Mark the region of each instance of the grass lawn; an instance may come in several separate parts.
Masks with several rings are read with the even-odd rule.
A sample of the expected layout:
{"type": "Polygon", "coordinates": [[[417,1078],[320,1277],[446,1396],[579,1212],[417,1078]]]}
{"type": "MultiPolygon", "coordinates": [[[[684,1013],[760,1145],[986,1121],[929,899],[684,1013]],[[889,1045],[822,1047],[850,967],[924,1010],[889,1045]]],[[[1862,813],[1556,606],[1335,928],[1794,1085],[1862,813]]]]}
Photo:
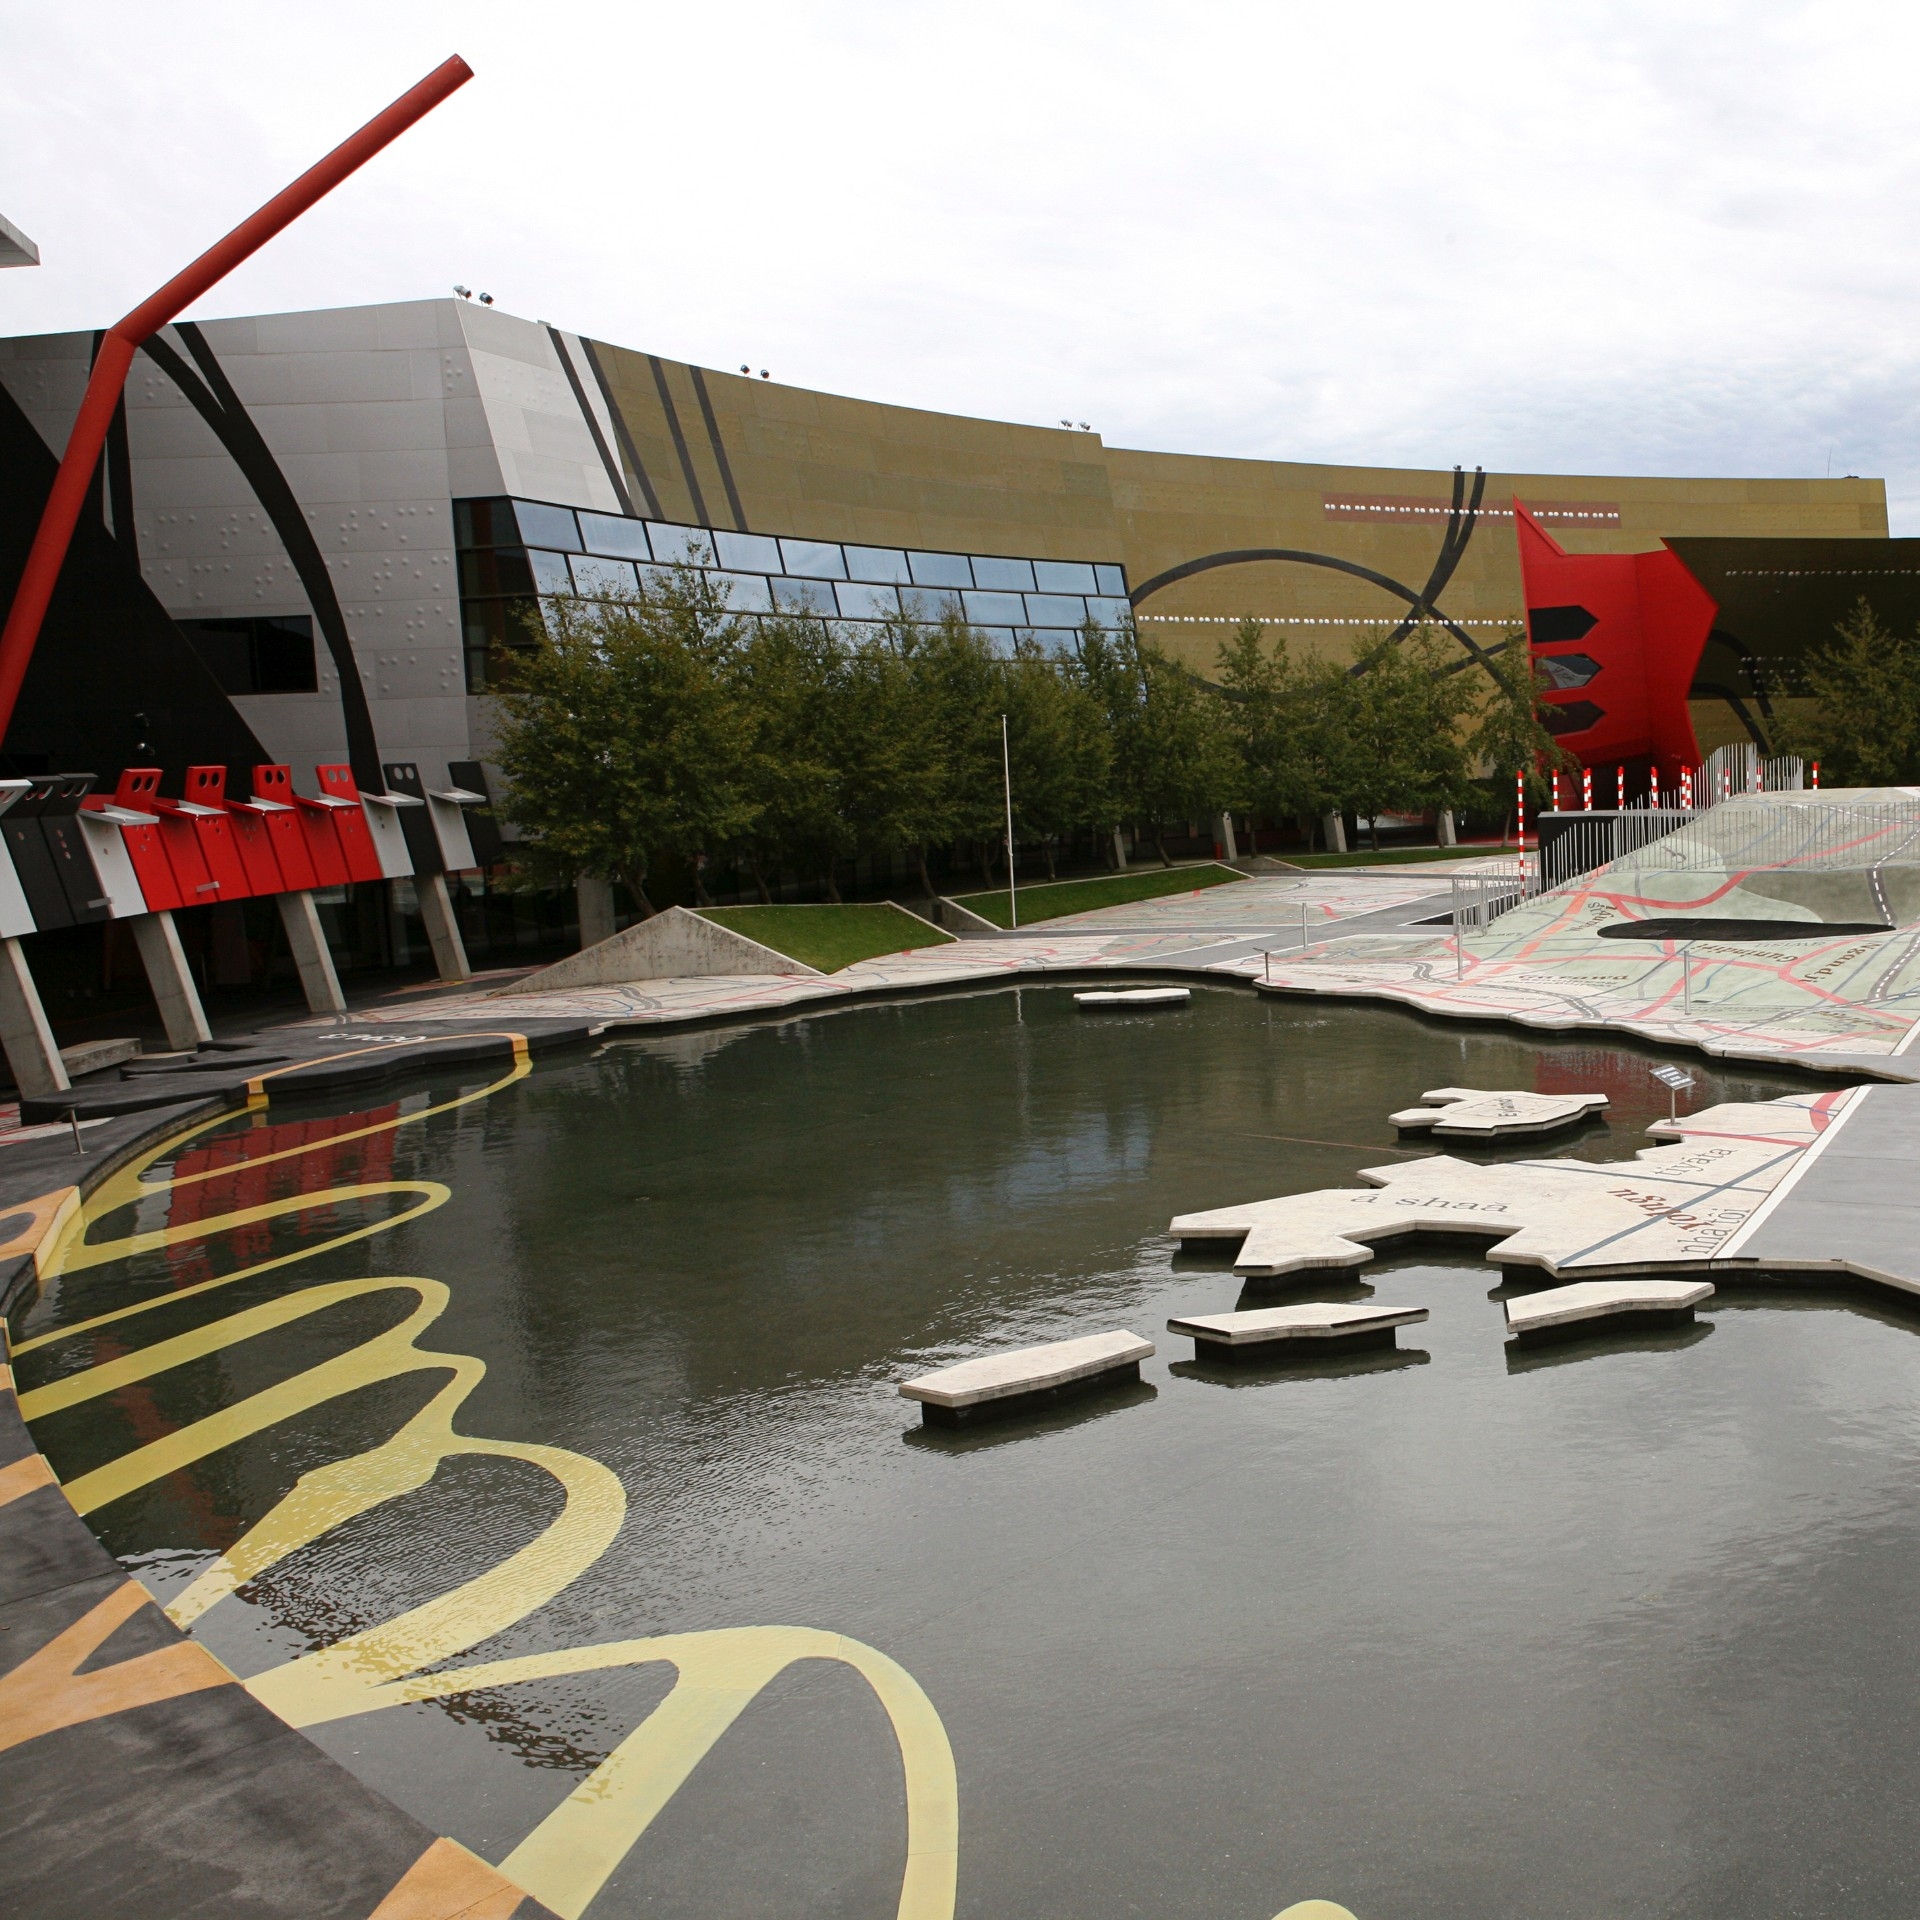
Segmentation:
{"type": "MultiPolygon", "coordinates": [[[[1018,901],[1020,926],[1105,907],[1128,904],[1240,880],[1246,877],[1230,868],[1210,863],[1199,864],[1019,887],[1018,901]]],[[[1001,890],[950,896],[960,905],[1003,929],[1011,926],[1007,891],[1001,890]]]]}
{"type": "Polygon", "coordinates": [[[955,937],[932,927],[887,901],[875,903],[758,905],[700,910],[702,917],[828,974],[864,959],[950,941],[955,937]]]}
{"type": "Polygon", "coordinates": [[[1423,847],[1387,849],[1377,853],[1360,851],[1343,854],[1285,854],[1272,856],[1295,866],[1305,868],[1338,868],[1394,864],[1406,864],[1445,860],[1485,857],[1498,854],[1503,850],[1494,845],[1465,845],[1452,847],[1423,847]]]}

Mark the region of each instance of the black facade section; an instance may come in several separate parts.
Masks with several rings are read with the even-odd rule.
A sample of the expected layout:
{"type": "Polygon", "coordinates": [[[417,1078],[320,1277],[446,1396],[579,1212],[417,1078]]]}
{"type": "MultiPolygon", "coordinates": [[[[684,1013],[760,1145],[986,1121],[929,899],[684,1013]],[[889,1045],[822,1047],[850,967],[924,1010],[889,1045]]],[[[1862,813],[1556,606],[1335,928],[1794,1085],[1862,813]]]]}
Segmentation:
{"type": "MultiPolygon", "coordinates": [[[[82,514],[0,755],[4,770],[30,776],[84,766],[109,782],[124,766],[160,766],[168,789],[178,792],[188,764],[228,766],[230,787],[249,792],[252,767],[271,758],[141,575],[136,561],[95,514],[82,514]]],[[[0,385],[0,604],[10,603],[57,467],[57,460],[11,395],[0,385]]]]}

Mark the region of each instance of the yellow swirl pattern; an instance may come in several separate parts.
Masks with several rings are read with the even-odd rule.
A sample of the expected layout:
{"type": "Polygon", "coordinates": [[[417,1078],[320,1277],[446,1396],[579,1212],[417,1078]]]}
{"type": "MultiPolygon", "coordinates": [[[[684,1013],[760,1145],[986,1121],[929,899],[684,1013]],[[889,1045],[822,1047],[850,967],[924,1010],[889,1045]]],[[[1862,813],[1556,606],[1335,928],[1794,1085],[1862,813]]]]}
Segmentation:
{"type": "MultiPolygon", "coordinates": [[[[833,1659],[862,1674],[890,1718],[902,1760],[909,1824],[898,1920],[950,1920],[955,1901],[958,1829],[957,1787],[951,1749],[937,1712],[909,1673],[872,1647],[819,1629],[773,1626],[651,1636],[464,1666],[443,1666],[535,1612],[593,1565],[612,1543],[625,1516],[625,1490],[605,1465],[565,1449],[458,1434],[454,1416],[485,1374],[484,1361],[418,1345],[451,1299],[448,1287],[430,1277],[387,1276],[311,1285],[133,1350],[20,1395],[27,1420],[85,1403],[355,1299],[411,1293],[416,1304],[402,1321],[351,1349],[76,1477],[65,1490],[82,1515],[280,1423],[368,1385],[418,1372],[446,1374],[445,1384],[388,1441],[309,1472],[166,1609],[182,1627],[331,1528],[430,1483],[442,1462],[457,1455],[494,1455],[527,1462],[552,1475],[566,1495],[561,1511],[538,1537],[477,1577],[399,1616],[253,1677],[249,1691],[295,1726],[309,1726],[391,1706],[566,1674],[661,1662],[673,1665],[676,1683],[661,1704],[501,1863],[501,1870],[567,1920],[576,1920],[674,1793],[751,1700],[795,1660],[833,1659]]],[[[92,1239],[102,1221],[193,1184],[332,1149],[487,1098],[531,1071],[525,1037],[512,1034],[513,1068],[500,1080],[446,1102],[302,1145],[190,1172],[148,1177],[201,1135],[231,1123],[228,1113],[186,1128],[120,1170],[56,1226],[38,1262],[46,1279],[223,1235],[254,1224],[394,1196],[408,1202],[378,1221],[318,1237],[295,1251],[20,1342],[18,1356],[208,1294],[398,1226],[446,1204],[451,1190],[437,1182],[410,1179],[327,1186],[201,1219],[92,1239]]],[[[266,1108],[265,1081],[252,1083],[251,1106],[266,1108]]]]}

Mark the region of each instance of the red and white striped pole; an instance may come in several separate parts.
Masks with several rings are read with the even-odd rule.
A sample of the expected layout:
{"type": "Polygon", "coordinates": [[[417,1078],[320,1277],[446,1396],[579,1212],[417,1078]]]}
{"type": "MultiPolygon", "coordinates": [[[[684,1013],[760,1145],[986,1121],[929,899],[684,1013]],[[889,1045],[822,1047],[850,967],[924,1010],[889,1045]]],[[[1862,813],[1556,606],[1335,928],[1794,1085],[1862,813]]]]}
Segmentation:
{"type": "Polygon", "coordinates": [[[1681,782],[1681,805],[1684,809],[1691,810],[1694,802],[1692,770],[1682,767],[1680,778],[1681,782]]]}
{"type": "Polygon", "coordinates": [[[1586,767],[1583,771],[1583,810],[1592,810],[1593,798],[1592,770],[1586,767]]]}
{"type": "Polygon", "coordinates": [[[1516,827],[1519,847],[1524,851],[1525,836],[1526,784],[1526,773],[1522,770],[1516,774],[1516,827]]]}
{"type": "Polygon", "coordinates": [[[1616,772],[1616,810],[1624,810],[1626,806],[1626,782],[1624,764],[1618,764],[1616,772]]]}
{"type": "Polygon", "coordinates": [[[1554,812],[1559,812],[1561,807],[1560,786],[1560,778],[1558,769],[1553,769],[1550,778],[1550,789],[1551,807],[1554,812]]]}
{"type": "Polygon", "coordinates": [[[1811,765],[1812,789],[1818,791],[1820,784],[1820,772],[1819,763],[1816,759],[1811,765]]]}

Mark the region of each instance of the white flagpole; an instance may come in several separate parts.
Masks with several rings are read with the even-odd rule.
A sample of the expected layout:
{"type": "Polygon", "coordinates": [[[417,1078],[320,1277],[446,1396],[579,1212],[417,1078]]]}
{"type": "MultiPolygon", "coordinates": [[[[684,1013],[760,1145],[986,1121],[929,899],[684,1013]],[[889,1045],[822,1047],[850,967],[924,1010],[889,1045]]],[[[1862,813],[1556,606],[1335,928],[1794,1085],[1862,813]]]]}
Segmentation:
{"type": "Polygon", "coordinates": [[[1017,895],[1015,884],[1013,818],[1011,801],[1010,762],[1007,715],[1002,713],[1003,774],[1006,814],[1006,844],[1009,867],[1009,897],[1011,925],[1015,930],[1018,926],[1017,895]]]}

